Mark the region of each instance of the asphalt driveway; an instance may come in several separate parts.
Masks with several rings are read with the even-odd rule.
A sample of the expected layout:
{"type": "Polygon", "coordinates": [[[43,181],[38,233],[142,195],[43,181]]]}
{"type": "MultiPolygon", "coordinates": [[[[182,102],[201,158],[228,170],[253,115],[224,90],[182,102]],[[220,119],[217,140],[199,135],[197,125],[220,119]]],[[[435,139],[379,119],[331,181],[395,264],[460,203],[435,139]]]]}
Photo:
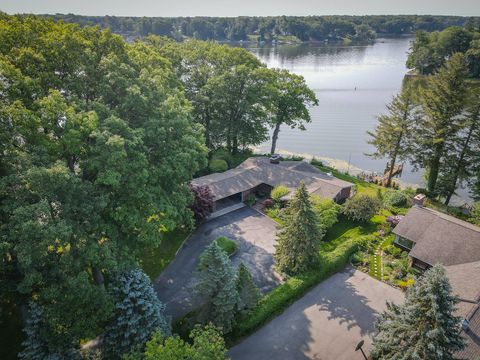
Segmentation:
{"type": "Polygon", "coordinates": [[[357,344],[362,338],[365,342],[364,349],[367,353],[371,347],[374,321],[375,316],[386,308],[385,300],[400,302],[404,299],[402,292],[349,267],[318,285],[302,298],[293,304],[283,313],[265,326],[230,350],[228,355],[234,360],[303,360],[307,359],[324,360],[364,360],[362,353],[354,351],[357,344]]]}
{"type": "Polygon", "coordinates": [[[154,282],[154,286],[159,298],[166,306],[166,313],[175,319],[200,306],[202,301],[194,296],[193,290],[197,282],[196,270],[199,256],[206,247],[215,239],[220,236],[225,236],[237,241],[238,252],[231,258],[235,268],[242,262],[247,266],[260,290],[264,293],[276,286],[279,282],[273,270],[273,258],[276,228],[276,222],[250,208],[246,207],[214,219],[201,225],[187,240],[174,259],[154,282]]]}

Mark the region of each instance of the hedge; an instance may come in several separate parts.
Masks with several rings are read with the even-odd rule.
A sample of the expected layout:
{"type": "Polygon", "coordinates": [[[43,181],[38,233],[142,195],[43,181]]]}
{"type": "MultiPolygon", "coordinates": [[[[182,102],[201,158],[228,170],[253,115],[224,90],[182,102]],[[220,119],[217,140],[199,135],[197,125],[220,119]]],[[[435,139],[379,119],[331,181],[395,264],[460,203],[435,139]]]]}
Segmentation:
{"type": "Polygon", "coordinates": [[[288,278],[285,282],[274,289],[262,298],[258,305],[250,312],[248,316],[239,317],[233,331],[226,336],[229,343],[233,343],[237,341],[241,338],[250,334],[270,320],[284,311],[287,307],[307,293],[311,288],[344,268],[352,254],[357,251],[361,241],[359,238],[353,238],[339,245],[335,250],[326,253],[320,256],[321,264],[318,269],[312,270],[296,276],[288,278]]]}
{"type": "Polygon", "coordinates": [[[209,163],[209,169],[212,173],[223,172],[227,170],[228,170],[228,164],[225,160],[219,159],[211,159],[209,163]]]}

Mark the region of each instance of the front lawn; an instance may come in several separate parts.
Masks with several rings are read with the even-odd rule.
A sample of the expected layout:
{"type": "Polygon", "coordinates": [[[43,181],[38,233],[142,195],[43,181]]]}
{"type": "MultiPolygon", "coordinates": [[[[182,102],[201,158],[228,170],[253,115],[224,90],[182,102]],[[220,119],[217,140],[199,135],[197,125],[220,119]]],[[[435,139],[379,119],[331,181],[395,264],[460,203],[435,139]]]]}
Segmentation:
{"type": "Polygon", "coordinates": [[[153,281],[161,272],[173,259],[177,251],[184,241],[191,232],[185,229],[179,228],[166,234],[158,247],[146,249],[141,255],[139,263],[141,267],[150,278],[153,281]]]}

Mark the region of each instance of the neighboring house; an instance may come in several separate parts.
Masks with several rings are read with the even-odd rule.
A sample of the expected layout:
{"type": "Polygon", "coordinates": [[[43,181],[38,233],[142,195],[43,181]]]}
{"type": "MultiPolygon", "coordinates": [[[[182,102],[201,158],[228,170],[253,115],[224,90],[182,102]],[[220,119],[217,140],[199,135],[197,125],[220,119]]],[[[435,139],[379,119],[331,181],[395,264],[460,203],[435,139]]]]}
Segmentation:
{"type": "Polygon", "coordinates": [[[459,359],[480,359],[480,228],[471,224],[440,212],[416,204],[394,229],[395,239],[394,244],[399,247],[409,252],[413,266],[421,270],[425,270],[437,263],[444,265],[454,293],[459,299],[456,313],[465,319],[462,334],[466,341],[467,347],[457,355],[459,359]]]}
{"type": "Polygon", "coordinates": [[[220,173],[216,173],[194,179],[191,185],[198,186],[208,186],[213,194],[215,202],[215,211],[233,209],[239,204],[246,200],[250,194],[268,196],[273,188],[278,185],[284,185],[291,190],[291,195],[301,182],[304,182],[310,194],[316,194],[323,198],[329,198],[339,203],[344,201],[353,195],[353,184],[336,178],[321,171],[309,163],[301,161],[282,161],[275,165],[266,157],[253,157],[246,160],[236,168],[220,173]]]}

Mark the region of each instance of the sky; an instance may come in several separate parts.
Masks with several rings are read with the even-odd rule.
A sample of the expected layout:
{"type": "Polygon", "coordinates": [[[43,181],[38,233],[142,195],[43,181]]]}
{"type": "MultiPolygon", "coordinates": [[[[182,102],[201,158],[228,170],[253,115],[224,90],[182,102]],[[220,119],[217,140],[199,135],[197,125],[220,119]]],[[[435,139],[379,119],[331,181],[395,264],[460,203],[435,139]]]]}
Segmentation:
{"type": "Polygon", "coordinates": [[[0,10],[10,14],[19,13],[50,14],[59,13],[73,13],[81,15],[150,16],[162,16],[166,17],[185,16],[242,16],[311,15],[362,15],[393,14],[420,14],[445,15],[480,16],[480,0],[298,0],[290,1],[280,0],[0,0],[0,10]]]}

